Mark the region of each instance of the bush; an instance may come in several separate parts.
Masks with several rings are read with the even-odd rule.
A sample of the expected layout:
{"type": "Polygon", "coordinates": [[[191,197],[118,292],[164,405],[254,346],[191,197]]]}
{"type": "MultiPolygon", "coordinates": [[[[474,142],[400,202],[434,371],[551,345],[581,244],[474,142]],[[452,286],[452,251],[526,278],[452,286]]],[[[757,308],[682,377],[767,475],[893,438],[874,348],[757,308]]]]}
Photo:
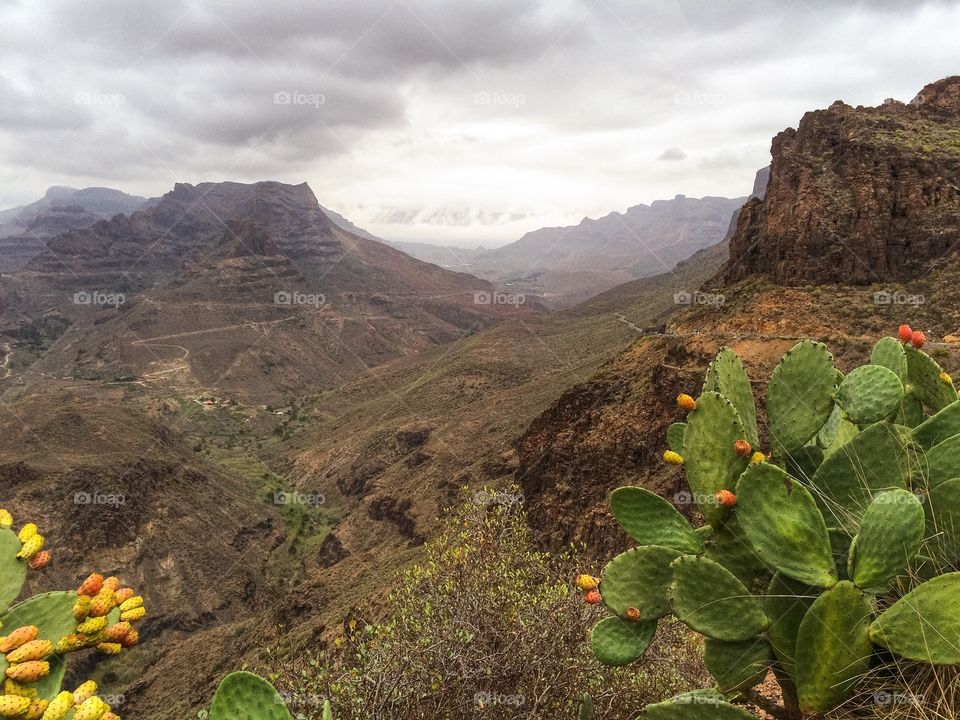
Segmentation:
{"type": "Polygon", "coordinates": [[[552,555],[536,551],[516,495],[480,493],[448,518],[439,536],[427,545],[423,562],[399,574],[398,588],[389,596],[384,619],[376,624],[348,618],[332,651],[280,662],[278,685],[296,714],[318,719],[323,699],[331,699],[337,719],[418,718],[433,720],[482,717],[501,718],[575,718],[583,693],[592,697],[595,719],[628,717],[644,705],[704,682],[698,641],[680,625],[666,625],[647,663],[627,671],[599,666],[584,638],[598,616],[596,609],[583,603],[571,586],[578,569],[576,552],[552,555]]]}

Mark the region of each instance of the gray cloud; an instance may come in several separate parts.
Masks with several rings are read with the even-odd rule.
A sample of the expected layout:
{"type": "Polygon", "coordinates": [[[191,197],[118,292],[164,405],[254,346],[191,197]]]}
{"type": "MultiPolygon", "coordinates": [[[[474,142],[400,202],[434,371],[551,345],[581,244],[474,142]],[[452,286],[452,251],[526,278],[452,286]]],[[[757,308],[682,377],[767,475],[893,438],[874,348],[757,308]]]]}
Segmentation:
{"type": "Polygon", "coordinates": [[[666,149],[656,158],[661,161],[684,161],[688,156],[682,149],[675,147],[671,147],[666,149]]]}

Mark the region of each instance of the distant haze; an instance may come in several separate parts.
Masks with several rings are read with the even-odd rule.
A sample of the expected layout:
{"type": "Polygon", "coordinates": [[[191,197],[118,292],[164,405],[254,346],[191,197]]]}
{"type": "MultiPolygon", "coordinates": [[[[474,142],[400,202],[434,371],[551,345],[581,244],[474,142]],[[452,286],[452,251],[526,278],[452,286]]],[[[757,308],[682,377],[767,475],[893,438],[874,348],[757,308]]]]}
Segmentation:
{"type": "Polygon", "coordinates": [[[254,180],[308,181],[322,203],[382,238],[470,246],[499,246],[543,226],[559,226],[677,194],[736,197],[749,193],[755,170],[767,164],[771,135],[797,123],[803,112],[835,101],[875,105],[890,95],[907,101],[924,84],[957,72],[956,28],[960,26],[960,3],[829,0],[703,2],[698,0],[355,0],[345,3],[292,0],[268,4],[251,0],[91,0],[87,2],[0,0],[0,209],[33,202],[51,185],[110,186],[141,196],[158,196],[177,181],[254,180]]]}

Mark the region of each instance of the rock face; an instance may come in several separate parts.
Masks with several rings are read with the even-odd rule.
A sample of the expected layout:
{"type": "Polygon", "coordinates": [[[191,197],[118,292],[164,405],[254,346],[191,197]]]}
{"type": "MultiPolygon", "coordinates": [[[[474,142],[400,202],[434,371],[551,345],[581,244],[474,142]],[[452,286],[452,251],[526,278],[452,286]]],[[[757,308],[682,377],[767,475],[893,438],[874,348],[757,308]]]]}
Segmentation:
{"type": "Polygon", "coordinates": [[[876,108],[852,107],[838,101],[827,109],[806,113],[797,129],[786,129],[773,139],[769,185],[763,199],[751,199],[741,211],[730,245],[730,259],[718,279],[729,284],[760,273],[783,285],[818,283],[868,284],[885,281],[903,281],[921,275],[931,262],[953,250],[960,237],[960,75],[926,86],[911,104],[888,103],[876,108]]]}

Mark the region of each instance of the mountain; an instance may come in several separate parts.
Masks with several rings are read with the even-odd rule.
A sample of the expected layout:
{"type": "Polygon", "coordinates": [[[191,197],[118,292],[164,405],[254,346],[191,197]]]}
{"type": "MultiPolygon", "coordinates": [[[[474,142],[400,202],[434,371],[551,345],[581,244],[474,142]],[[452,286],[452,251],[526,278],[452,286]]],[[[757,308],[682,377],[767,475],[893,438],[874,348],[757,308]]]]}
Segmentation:
{"type": "Polygon", "coordinates": [[[359,227],[340,214],[325,207],[321,206],[323,213],[336,225],[340,228],[356,236],[380,242],[388,242],[380,238],[359,227]]]}
{"type": "Polygon", "coordinates": [[[921,276],[933,261],[942,257],[960,243],[960,229],[956,220],[960,212],[960,75],[927,85],[909,105],[891,100],[878,107],[852,107],[839,100],[826,109],[806,113],[796,129],[786,129],[773,139],[769,188],[764,200],[750,200],[741,212],[731,244],[731,257],[721,276],[729,283],[761,273],[784,285],[824,282],[863,284],[882,281],[905,281],[921,276]]]}

